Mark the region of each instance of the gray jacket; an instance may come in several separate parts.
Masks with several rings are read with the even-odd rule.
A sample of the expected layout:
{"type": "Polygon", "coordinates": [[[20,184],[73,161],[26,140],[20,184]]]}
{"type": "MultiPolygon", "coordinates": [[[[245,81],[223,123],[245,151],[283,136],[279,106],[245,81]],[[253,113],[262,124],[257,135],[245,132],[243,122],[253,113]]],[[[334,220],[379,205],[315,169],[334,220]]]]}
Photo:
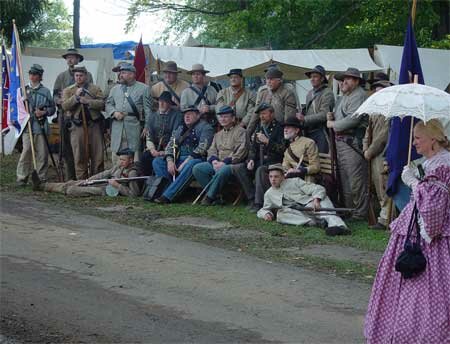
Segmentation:
{"type": "Polygon", "coordinates": [[[26,90],[29,107],[31,125],[33,134],[42,134],[42,130],[40,125],[35,115],[35,109],[38,108],[45,107],[47,112],[43,119],[44,125],[44,129],[47,134],[48,130],[48,122],[46,116],[52,116],[55,112],[55,104],[52,97],[50,90],[39,83],[39,87],[33,88],[29,85],[26,86],[26,90]]]}
{"type": "Polygon", "coordinates": [[[151,114],[152,100],[150,93],[150,88],[146,85],[140,82],[136,82],[125,88],[121,85],[117,85],[112,88],[107,99],[105,110],[108,116],[112,116],[116,111],[125,113],[125,117],[120,121],[113,119],[111,127],[111,151],[116,152],[120,147],[123,132],[125,131],[124,135],[127,139],[127,147],[135,151],[140,149],[139,143],[141,131],[141,123],[146,118],[150,118],[151,114]],[[138,117],[135,115],[132,107],[125,96],[125,91],[133,101],[138,111],[138,117]]]}

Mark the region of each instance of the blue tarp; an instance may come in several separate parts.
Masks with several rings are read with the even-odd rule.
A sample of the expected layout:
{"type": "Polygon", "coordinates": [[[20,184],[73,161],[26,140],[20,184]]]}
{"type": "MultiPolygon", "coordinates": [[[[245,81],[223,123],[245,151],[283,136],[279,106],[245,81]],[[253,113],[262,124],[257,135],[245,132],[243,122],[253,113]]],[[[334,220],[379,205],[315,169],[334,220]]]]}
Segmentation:
{"type": "Polygon", "coordinates": [[[107,43],[87,44],[83,44],[82,43],[81,48],[112,48],[113,50],[113,55],[115,60],[133,60],[133,56],[130,56],[126,53],[131,50],[134,51],[138,43],[133,41],[123,41],[125,42],[111,43],[107,43]]]}

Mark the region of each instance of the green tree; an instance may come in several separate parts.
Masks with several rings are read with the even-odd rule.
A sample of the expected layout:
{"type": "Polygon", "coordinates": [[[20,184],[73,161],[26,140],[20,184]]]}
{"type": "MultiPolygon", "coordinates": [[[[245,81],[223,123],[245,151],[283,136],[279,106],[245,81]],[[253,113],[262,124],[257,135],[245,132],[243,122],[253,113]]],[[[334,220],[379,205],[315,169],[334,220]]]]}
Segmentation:
{"type": "Polygon", "coordinates": [[[7,44],[11,44],[12,32],[12,20],[15,19],[21,41],[25,43],[29,42],[41,36],[45,32],[45,28],[41,27],[37,25],[41,17],[49,5],[49,1],[45,0],[0,0],[0,28],[4,33],[7,44]]]}
{"type": "MultiPolygon", "coordinates": [[[[181,38],[190,32],[199,32],[198,38],[203,44],[223,47],[250,48],[261,47],[277,49],[350,48],[369,47],[376,43],[402,45],[407,21],[411,5],[411,0],[349,0],[345,1],[325,0],[189,0],[178,2],[171,0],[132,0],[128,14],[128,30],[132,27],[137,16],[141,13],[152,13],[163,10],[167,11],[169,18],[169,26],[164,34],[173,33],[181,38]]],[[[448,23],[441,26],[446,10],[448,15],[448,6],[439,1],[421,0],[417,6],[417,15],[415,27],[417,41],[420,46],[438,46],[441,39],[445,39],[445,26],[448,34],[448,23]]]]}
{"type": "Polygon", "coordinates": [[[68,10],[62,0],[51,0],[47,9],[42,15],[37,22],[36,25],[43,33],[40,37],[32,41],[30,45],[38,47],[57,48],[68,48],[73,46],[72,25],[72,21],[70,16],[68,10]]]}

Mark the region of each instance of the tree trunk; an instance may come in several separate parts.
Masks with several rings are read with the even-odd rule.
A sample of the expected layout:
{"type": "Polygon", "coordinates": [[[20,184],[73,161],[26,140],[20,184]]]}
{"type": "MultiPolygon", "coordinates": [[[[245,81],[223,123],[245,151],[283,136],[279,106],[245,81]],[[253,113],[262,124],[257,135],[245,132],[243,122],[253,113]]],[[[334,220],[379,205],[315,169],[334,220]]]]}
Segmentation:
{"type": "Polygon", "coordinates": [[[76,48],[80,48],[80,43],[81,45],[80,38],[80,0],[73,0],[73,37],[74,47],[76,48]]]}

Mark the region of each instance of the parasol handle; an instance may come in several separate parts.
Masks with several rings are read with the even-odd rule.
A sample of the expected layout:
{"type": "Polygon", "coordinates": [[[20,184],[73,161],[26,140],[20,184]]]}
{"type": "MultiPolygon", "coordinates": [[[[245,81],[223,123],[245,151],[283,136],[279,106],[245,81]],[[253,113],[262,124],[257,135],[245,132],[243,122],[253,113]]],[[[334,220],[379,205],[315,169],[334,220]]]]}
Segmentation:
{"type": "MultiPolygon", "coordinates": [[[[408,156],[407,165],[409,165],[411,161],[412,149],[413,135],[414,121],[414,117],[411,116],[409,141],[408,156]]],[[[418,74],[415,74],[413,80],[413,82],[414,84],[418,84],[418,74]]]]}

